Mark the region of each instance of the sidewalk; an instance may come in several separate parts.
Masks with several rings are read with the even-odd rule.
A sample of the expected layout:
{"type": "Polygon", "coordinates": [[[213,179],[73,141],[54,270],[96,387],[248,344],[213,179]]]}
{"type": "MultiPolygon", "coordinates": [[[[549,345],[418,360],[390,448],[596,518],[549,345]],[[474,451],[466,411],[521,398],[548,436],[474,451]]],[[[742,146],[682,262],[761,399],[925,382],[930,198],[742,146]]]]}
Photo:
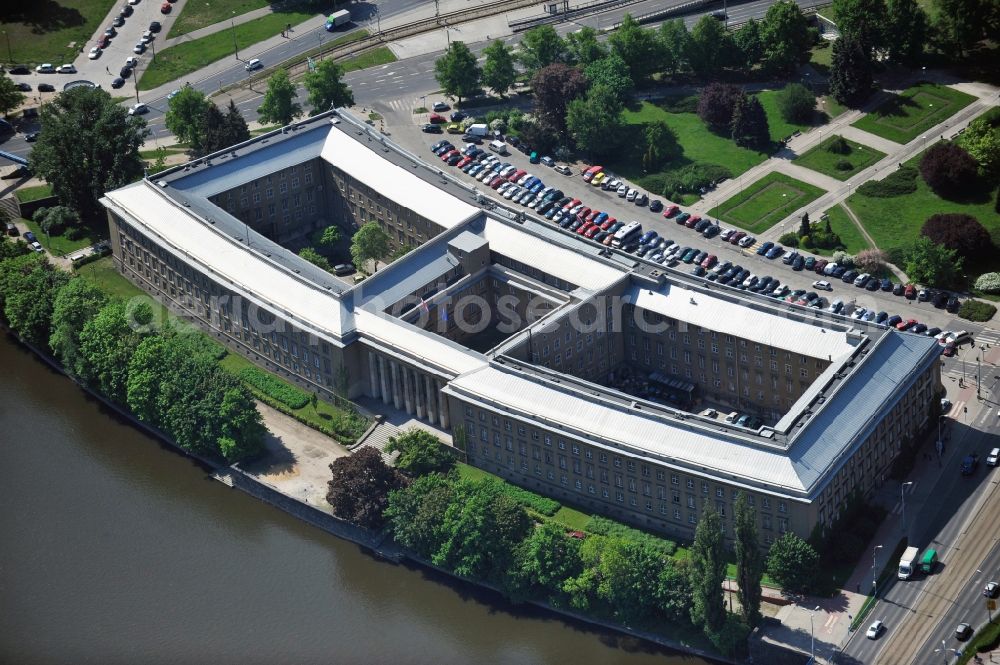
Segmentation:
{"type": "Polygon", "coordinates": [[[224,20],[196,30],[163,41],[161,48],[165,49],[178,44],[195,40],[227,29],[231,29],[235,25],[241,25],[274,12],[271,4],[239,15],[235,15],[232,19],[224,20]]]}

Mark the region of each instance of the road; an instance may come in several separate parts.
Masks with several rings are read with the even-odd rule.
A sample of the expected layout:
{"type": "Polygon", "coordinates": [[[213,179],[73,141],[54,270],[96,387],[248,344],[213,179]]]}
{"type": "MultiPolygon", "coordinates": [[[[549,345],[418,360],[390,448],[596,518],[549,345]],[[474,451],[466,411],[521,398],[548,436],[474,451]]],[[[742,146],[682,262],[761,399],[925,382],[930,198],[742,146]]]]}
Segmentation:
{"type": "MultiPolygon", "coordinates": [[[[434,77],[433,65],[442,53],[435,52],[383,66],[348,73],[344,79],[354,92],[357,104],[363,105],[386,99],[409,98],[440,89],[434,77]]],[[[563,35],[579,29],[582,25],[607,26],[620,21],[625,13],[639,15],[676,4],[678,0],[649,0],[637,4],[556,25],[556,31],[563,35]]],[[[243,64],[245,60],[263,55],[250,46],[240,51],[241,60],[233,59],[233,65],[217,74],[200,79],[194,73],[192,85],[208,95],[247,79],[243,64]]],[[[321,27],[293,38],[266,52],[267,62],[285,61],[296,57],[330,39],[331,35],[321,27]]],[[[145,117],[153,139],[170,136],[163,123],[167,102],[165,96],[157,99],[144,99],[150,110],[145,117]]],[[[772,0],[759,0],[754,2],[731,6],[729,10],[730,22],[737,23],[764,16],[772,0]]],[[[385,0],[379,4],[382,20],[419,6],[419,0],[385,0]]],[[[31,145],[24,140],[23,134],[17,134],[0,143],[0,149],[25,157],[30,154],[31,145]]],[[[256,110],[260,103],[259,96],[243,100],[237,104],[248,123],[257,120],[256,110]]],[[[358,30],[368,25],[372,10],[366,5],[354,5],[352,10],[358,30]]],[[[482,62],[481,52],[489,44],[484,40],[468,45],[482,62]]],[[[796,0],[804,8],[826,4],[829,0],[796,0]]],[[[689,28],[708,11],[684,17],[689,28]]],[[[519,43],[521,35],[509,35],[503,40],[511,46],[519,43]]],[[[135,94],[131,86],[126,86],[120,94],[135,94]]],[[[28,125],[21,130],[25,132],[37,130],[37,125],[28,125]]],[[[300,100],[306,96],[300,85],[298,89],[300,100]]],[[[177,81],[177,87],[183,85],[185,81],[177,81]]],[[[170,28],[165,26],[163,34],[170,28]]]]}
{"type": "MultiPolygon", "coordinates": [[[[915,487],[910,502],[926,504],[923,510],[907,513],[910,542],[924,550],[927,546],[937,549],[940,563],[934,575],[903,581],[892,581],[884,596],[863,626],[853,637],[838,663],[878,663],[897,664],[954,662],[950,651],[964,646],[953,635],[958,622],[966,621],[977,627],[986,623],[987,613],[981,591],[986,581],[1000,581],[1000,492],[996,491],[1000,478],[999,472],[982,464],[972,478],[961,477],[959,470],[960,459],[970,452],[979,453],[981,461],[990,449],[999,445],[996,413],[1000,376],[996,367],[991,366],[982,390],[988,402],[976,402],[974,384],[957,393],[966,397],[946,420],[945,432],[951,432],[939,475],[929,487],[915,487]],[[888,631],[878,640],[865,639],[864,630],[874,618],[883,619],[888,631]]],[[[958,363],[947,362],[943,379],[952,394],[958,363]]],[[[882,555],[896,544],[886,542],[882,555]]]]}

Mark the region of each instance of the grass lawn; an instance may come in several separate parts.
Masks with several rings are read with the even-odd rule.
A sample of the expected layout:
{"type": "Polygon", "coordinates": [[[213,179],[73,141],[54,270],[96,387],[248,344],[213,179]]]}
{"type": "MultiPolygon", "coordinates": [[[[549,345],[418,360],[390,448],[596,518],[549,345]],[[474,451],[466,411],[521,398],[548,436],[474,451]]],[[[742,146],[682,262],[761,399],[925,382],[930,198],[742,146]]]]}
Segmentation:
{"type": "Polygon", "coordinates": [[[868,146],[845,139],[850,149],[850,153],[843,155],[831,152],[827,149],[837,136],[830,136],[819,144],[793,160],[795,163],[843,181],[885,157],[885,154],[868,146]],[[848,170],[840,170],[835,165],[844,160],[853,167],[848,170]]]}
{"type": "Polygon", "coordinates": [[[204,27],[223,21],[229,22],[234,15],[239,16],[248,12],[268,5],[267,0],[211,0],[211,2],[187,2],[176,19],[166,38],[173,38],[204,27]]]}
{"type": "MultiPolygon", "coordinates": [[[[982,188],[978,191],[971,192],[965,201],[946,200],[936,195],[918,175],[916,179],[917,191],[911,194],[889,198],[868,197],[860,193],[853,194],[846,202],[861,221],[878,246],[882,249],[907,246],[917,239],[921,227],[928,217],[937,213],[964,213],[974,216],[992,234],[1000,233],[1000,215],[994,209],[995,188],[982,188]]],[[[995,258],[983,266],[965,266],[966,271],[972,277],[988,270],[1000,270],[1000,259],[995,258]]],[[[908,161],[907,165],[917,167],[921,154],[908,161]]]]}
{"type": "Polygon", "coordinates": [[[85,234],[80,239],[72,240],[62,235],[52,236],[45,234],[37,223],[32,220],[21,219],[37,237],[40,243],[54,255],[62,256],[91,245],[103,238],[107,238],[107,226],[106,221],[100,222],[98,226],[84,226],[85,234]]]}
{"type": "Polygon", "coordinates": [[[52,186],[48,184],[29,187],[20,188],[15,192],[15,196],[21,203],[25,203],[48,197],[52,195],[52,186]]]}
{"type": "Polygon", "coordinates": [[[126,300],[134,297],[147,295],[144,292],[120,274],[114,266],[113,258],[109,256],[80,267],[76,272],[84,278],[92,282],[107,294],[126,300]]]}
{"type": "MultiPolygon", "coordinates": [[[[171,81],[180,79],[197,70],[212,63],[233,55],[233,31],[225,30],[198,39],[173,46],[158,52],[156,57],[142,74],[139,80],[139,89],[150,90],[171,81]]],[[[238,43],[245,48],[276,35],[289,23],[296,25],[313,17],[315,13],[291,12],[277,12],[235,27],[238,43]]]]}
{"type": "Polygon", "coordinates": [[[829,119],[833,119],[841,115],[849,110],[848,108],[842,105],[831,95],[828,95],[820,98],[820,108],[824,110],[829,119]]]}
{"type": "Polygon", "coordinates": [[[923,132],[942,122],[962,108],[974,101],[975,97],[937,84],[923,83],[912,87],[898,95],[894,95],[869,114],[856,121],[852,126],[902,144],[907,143],[917,137],[923,132]]]}
{"type": "Polygon", "coordinates": [[[388,47],[380,47],[356,56],[338,61],[345,72],[354,71],[391,63],[397,61],[396,57],[388,47]]]}
{"type": "MultiPolygon", "coordinates": [[[[125,0],[54,0],[50,2],[38,3],[9,1],[4,3],[6,9],[0,13],[0,29],[6,33],[4,48],[9,43],[12,63],[26,63],[32,65],[45,62],[55,64],[72,63],[81,52],[91,48],[89,42],[112,8],[125,0]]],[[[7,52],[2,57],[7,60],[7,52]]]]}
{"type": "MultiPolygon", "coordinates": [[[[826,211],[832,229],[841,239],[848,253],[853,255],[864,249],[869,249],[869,245],[860,231],[847,214],[842,205],[838,204],[826,211]]],[[[831,255],[834,250],[810,249],[813,254],[831,255]]]]}
{"type": "Polygon", "coordinates": [[[621,158],[606,163],[609,169],[648,190],[651,196],[656,197],[662,194],[664,178],[675,170],[700,161],[724,166],[731,171],[731,177],[735,177],[752,167],[766,160],[768,155],[737,146],[733,141],[710,132],[699,117],[694,112],[668,112],[671,106],[683,105],[683,100],[663,100],[656,103],[644,102],[625,111],[624,115],[629,131],[624,146],[644,145],[643,125],[660,119],[674,131],[683,150],[682,157],[669,164],[657,173],[648,174],[643,172],[641,160],[633,157],[640,151],[628,148],[620,151],[621,158]]]}
{"type": "Polygon", "coordinates": [[[764,231],[780,221],[797,209],[823,195],[823,190],[776,172],[772,172],[748,186],[744,191],[732,197],[714,209],[715,216],[724,221],[756,234],[764,231]]]}
{"type": "MultiPolygon", "coordinates": [[[[777,101],[778,90],[765,90],[756,94],[767,116],[771,141],[778,142],[787,138],[796,132],[805,131],[813,127],[813,123],[800,124],[787,122],[778,110],[777,101]]],[[[816,114],[816,124],[825,119],[816,114]]]]}
{"type": "Polygon", "coordinates": [[[810,54],[810,63],[812,67],[822,74],[828,74],[832,63],[832,42],[828,40],[820,40],[820,43],[813,47],[810,54]]]}

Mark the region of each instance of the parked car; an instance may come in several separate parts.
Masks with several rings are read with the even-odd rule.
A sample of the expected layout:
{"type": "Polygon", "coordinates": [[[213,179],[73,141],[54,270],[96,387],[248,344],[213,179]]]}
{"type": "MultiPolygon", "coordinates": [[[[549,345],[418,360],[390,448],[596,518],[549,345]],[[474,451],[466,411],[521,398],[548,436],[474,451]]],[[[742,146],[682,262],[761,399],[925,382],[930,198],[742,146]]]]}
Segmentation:
{"type": "Polygon", "coordinates": [[[450,106],[446,103],[442,101],[438,101],[433,103],[432,108],[433,111],[438,112],[446,111],[450,109],[450,106]]]}
{"type": "Polygon", "coordinates": [[[917,289],[914,285],[910,284],[905,287],[904,294],[906,298],[911,300],[915,298],[917,293],[917,289]]]}

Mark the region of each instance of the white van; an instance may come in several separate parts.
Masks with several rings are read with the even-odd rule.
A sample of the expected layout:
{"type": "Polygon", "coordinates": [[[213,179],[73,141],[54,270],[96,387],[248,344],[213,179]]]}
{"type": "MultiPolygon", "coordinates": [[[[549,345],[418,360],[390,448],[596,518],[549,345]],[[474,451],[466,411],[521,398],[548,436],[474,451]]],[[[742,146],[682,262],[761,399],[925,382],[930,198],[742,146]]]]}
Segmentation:
{"type": "Polygon", "coordinates": [[[260,60],[255,58],[248,61],[245,66],[246,71],[253,71],[262,68],[263,66],[260,60]]]}
{"type": "Polygon", "coordinates": [[[494,140],[489,143],[488,148],[492,151],[497,153],[501,155],[505,155],[509,154],[505,142],[494,140]]]}

